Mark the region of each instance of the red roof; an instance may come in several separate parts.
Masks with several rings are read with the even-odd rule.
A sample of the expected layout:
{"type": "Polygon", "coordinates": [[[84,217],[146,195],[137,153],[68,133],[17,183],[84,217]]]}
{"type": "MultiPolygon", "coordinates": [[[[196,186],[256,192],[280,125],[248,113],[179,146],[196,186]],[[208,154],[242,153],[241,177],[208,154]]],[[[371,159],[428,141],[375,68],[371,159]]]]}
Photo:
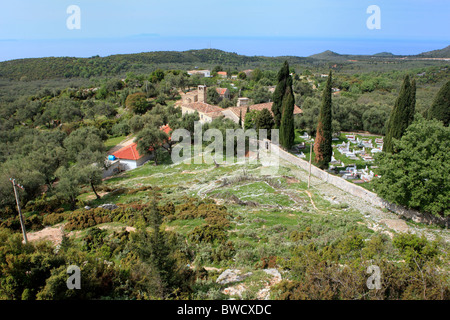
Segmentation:
{"type": "Polygon", "coordinates": [[[130,160],[137,160],[143,157],[143,155],[140,155],[137,149],[137,145],[136,143],[132,143],[132,144],[119,150],[112,154],[117,158],[119,159],[130,160]]]}
{"type": "Polygon", "coordinates": [[[216,88],[216,92],[217,91],[219,95],[225,95],[228,89],[226,88],[216,88]]]}
{"type": "MultiPolygon", "coordinates": [[[[137,143],[133,143],[121,149],[112,154],[113,155],[118,159],[129,160],[138,160],[145,156],[144,155],[140,155],[137,149],[137,143]]],[[[165,125],[160,128],[160,130],[164,131],[165,133],[169,134],[172,129],[168,126],[170,125],[165,125]]],[[[150,148],[149,150],[150,152],[154,149],[150,148]]]]}
{"type": "Polygon", "coordinates": [[[169,134],[172,129],[168,126],[170,125],[167,125],[163,126],[159,129],[165,132],[167,134],[169,134]]]}

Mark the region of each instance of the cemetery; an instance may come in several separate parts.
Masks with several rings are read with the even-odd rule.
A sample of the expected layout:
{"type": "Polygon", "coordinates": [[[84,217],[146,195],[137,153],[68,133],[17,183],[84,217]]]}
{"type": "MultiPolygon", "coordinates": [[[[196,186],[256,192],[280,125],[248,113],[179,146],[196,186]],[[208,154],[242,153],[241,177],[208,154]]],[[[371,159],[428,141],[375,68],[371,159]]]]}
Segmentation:
{"type": "MultiPolygon", "coordinates": [[[[372,181],[378,175],[375,175],[373,169],[374,154],[382,152],[383,146],[383,137],[341,133],[339,137],[334,137],[332,145],[333,147],[333,153],[328,172],[343,178],[357,184],[364,184],[372,181]]],[[[304,132],[303,134],[298,135],[295,141],[297,144],[293,146],[291,153],[309,162],[310,154],[310,146],[313,141],[311,137],[308,133],[304,132]]],[[[314,159],[314,152],[311,157],[314,159]]]]}

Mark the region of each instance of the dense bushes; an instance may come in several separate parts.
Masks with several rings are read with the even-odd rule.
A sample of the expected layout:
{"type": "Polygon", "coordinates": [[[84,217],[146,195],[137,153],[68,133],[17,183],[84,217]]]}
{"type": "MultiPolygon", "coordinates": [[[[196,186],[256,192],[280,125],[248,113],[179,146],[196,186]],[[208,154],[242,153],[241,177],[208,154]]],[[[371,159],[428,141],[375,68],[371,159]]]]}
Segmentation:
{"type": "Polygon", "coordinates": [[[95,225],[112,221],[110,211],[105,209],[99,208],[89,210],[83,210],[85,209],[74,211],[70,217],[69,215],[68,221],[64,228],[68,231],[76,230],[80,230],[95,226],[95,225]]]}
{"type": "MultiPolygon", "coordinates": [[[[23,244],[20,232],[14,233],[10,230],[0,228],[0,299],[18,300],[23,299],[38,300],[83,299],[188,299],[191,294],[191,286],[196,275],[186,265],[192,258],[182,238],[175,234],[166,232],[158,227],[158,210],[151,210],[157,206],[147,206],[138,210],[127,208],[138,213],[140,217],[146,217],[147,225],[133,233],[123,230],[111,232],[94,227],[87,230],[84,236],[78,241],[65,237],[57,250],[48,242],[34,242],[23,244]],[[67,268],[70,264],[80,267],[82,290],[68,290],[66,283],[68,277],[67,268]],[[146,231],[146,226],[150,226],[152,231],[146,231]]],[[[68,225],[72,228],[85,227],[111,218],[117,212],[123,213],[128,210],[116,210],[108,212],[102,209],[80,210],[71,215],[68,225]]]]}
{"type": "Polygon", "coordinates": [[[426,120],[419,116],[410,126],[400,140],[394,139],[394,153],[381,153],[376,158],[378,168],[375,173],[379,175],[381,179],[375,179],[374,184],[375,189],[379,196],[388,201],[424,212],[428,212],[436,216],[446,217],[450,215],[450,163],[447,158],[450,151],[450,127],[445,127],[443,123],[437,120],[426,120]]]}
{"type": "Polygon", "coordinates": [[[395,248],[389,260],[386,255],[388,242],[383,236],[373,236],[369,241],[365,241],[358,232],[351,231],[342,239],[329,245],[319,247],[313,244],[297,246],[293,251],[290,259],[279,260],[286,269],[290,271],[290,279],[283,281],[272,289],[273,298],[290,300],[319,299],[385,299],[393,300],[400,299],[441,299],[445,300],[450,298],[450,283],[444,271],[438,271],[447,262],[444,253],[437,250],[437,241],[429,242],[424,237],[420,238],[412,234],[400,234],[394,238],[393,243],[395,248]],[[379,266],[381,273],[381,289],[371,290],[366,286],[371,273],[367,273],[367,268],[372,265],[379,266]]]}
{"type": "Polygon", "coordinates": [[[168,219],[179,219],[183,220],[190,219],[204,219],[205,223],[194,228],[188,235],[189,239],[194,243],[225,243],[228,238],[227,231],[229,224],[229,219],[231,216],[227,211],[225,206],[215,204],[212,200],[203,201],[199,201],[195,199],[188,199],[187,202],[179,205],[175,207],[176,214],[168,216],[168,219]]]}

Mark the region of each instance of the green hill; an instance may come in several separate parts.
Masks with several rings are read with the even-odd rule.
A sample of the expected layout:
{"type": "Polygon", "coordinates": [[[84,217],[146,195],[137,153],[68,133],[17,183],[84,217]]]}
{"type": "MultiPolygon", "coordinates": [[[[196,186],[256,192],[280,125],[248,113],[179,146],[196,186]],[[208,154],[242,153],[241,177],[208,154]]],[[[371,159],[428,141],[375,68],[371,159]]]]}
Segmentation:
{"type": "Polygon", "coordinates": [[[321,53],[309,56],[310,58],[323,60],[327,60],[339,58],[343,58],[343,56],[337,53],[330,50],[328,50],[321,53]]]}
{"type": "Polygon", "coordinates": [[[298,63],[311,62],[311,59],[298,57],[268,57],[246,56],[214,49],[206,49],[202,50],[191,50],[182,52],[168,51],[150,52],[134,54],[123,54],[104,57],[95,56],[90,58],[62,57],[35,58],[31,59],[22,59],[0,62],[0,78],[15,80],[38,80],[58,78],[72,78],[76,77],[87,78],[94,76],[124,75],[128,72],[150,72],[158,67],[171,68],[177,68],[186,70],[194,67],[211,68],[219,64],[225,67],[242,69],[259,67],[272,68],[278,68],[280,63],[286,59],[291,63],[298,63]]]}
{"type": "MultiPolygon", "coordinates": [[[[196,67],[211,69],[218,65],[233,70],[241,70],[259,68],[267,70],[278,70],[283,62],[287,60],[291,66],[304,68],[319,67],[329,68],[328,63],[333,62],[343,63],[350,59],[373,62],[375,57],[381,60],[400,57],[387,52],[380,53],[373,55],[357,55],[341,54],[328,50],[324,52],[307,57],[287,56],[272,57],[258,56],[247,56],[215,49],[205,49],[201,50],[192,50],[180,52],[174,51],[162,51],[131,54],[122,54],[103,57],[95,56],[88,58],[66,57],[55,57],[20,59],[0,62],[0,79],[11,80],[25,80],[23,81],[69,78],[82,78],[116,76],[125,76],[127,72],[144,73],[150,73],[157,68],[188,70],[196,67]]],[[[435,58],[450,57],[450,46],[441,50],[430,51],[413,57],[430,57],[435,58]]]]}
{"type": "Polygon", "coordinates": [[[430,58],[450,58],[450,45],[445,48],[439,50],[435,50],[427,52],[422,53],[418,55],[417,56],[417,57],[430,58]]]}

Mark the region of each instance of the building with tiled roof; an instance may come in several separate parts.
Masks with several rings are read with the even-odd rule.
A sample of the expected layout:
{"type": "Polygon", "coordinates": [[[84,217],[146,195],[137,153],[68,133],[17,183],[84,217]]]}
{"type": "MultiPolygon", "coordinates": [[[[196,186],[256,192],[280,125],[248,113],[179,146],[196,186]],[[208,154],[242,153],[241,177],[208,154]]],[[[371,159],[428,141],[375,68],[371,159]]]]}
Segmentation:
{"type": "Polygon", "coordinates": [[[182,115],[189,114],[197,112],[199,113],[200,121],[202,123],[212,122],[216,118],[220,117],[223,109],[217,106],[211,105],[206,102],[207,98],[207,87],[204,85],[199,85],[196,93],[192,92],[187,97],[183,97],[181,107],[182,111],[182,115]]]}
{"type": "Polygon", "coordinates": [[[227,78],[228,75],[227,72],[223,71],[220,71],[216,73],[222,78],[227,78]]]}
{"type": "Polygon", "coordinates": [[[223,109],[217,106],[211,105],[207,103],[203,102],[193,102],[195,103],[183,104],[181,107],[182,111],[182,115],[198,112],[200,119],[199,121],[202,123],[211,122],[216,118],[220,117],[222,114],[223,109]]]}
{"type": "Polygon", "coordinates": [[[186,72],[190,75],[199,75],[203,77],[211,77],[211,71],[209,70],[191,70],[186,72]]]}
{"type": "MultiPolygon", "coordinates": [[[[129,170],[134,169],[142,165],[149,160],[153,158],[153,153],[149,153],[147,154],[141,155],[137,149],[137,143],[134,142],[122,148],[111,154],[114,158],[114,162],[118,161],[120,165],[120,171],[125,171],[129,170]]],[[[173,130],[167,125],[160,127],[159,129],[163,131],[168,134],[173,130]]],[[[151,148],[149,151],[153,151],[151,148]]]]}
{"type": "Polygon", "coordinates": [[[230,99],[230,93],[228,88],[216,88],[216,91],[219,95],[221,99],[230,99]]]}
{"type": "MultiPolygon", "coordinates": [[[[255,105],[236,107],[231,107],[226,109],[223,113],[226,117],[232,120],[237,123],[239,122],[239,117],[242,116],[242,125],[243,123],[247,112],[247,108],[251,111],[260,111],[264,109],[268,109],[271,113],[273,116],[272,108],[273,102],[267,102],[269,103],[253,104],[255,105]]],[[[294,107],[294,116],[296,116],[302,114],[303,112],[300,107],[299,108],[296,104],[294,107]]]]}

